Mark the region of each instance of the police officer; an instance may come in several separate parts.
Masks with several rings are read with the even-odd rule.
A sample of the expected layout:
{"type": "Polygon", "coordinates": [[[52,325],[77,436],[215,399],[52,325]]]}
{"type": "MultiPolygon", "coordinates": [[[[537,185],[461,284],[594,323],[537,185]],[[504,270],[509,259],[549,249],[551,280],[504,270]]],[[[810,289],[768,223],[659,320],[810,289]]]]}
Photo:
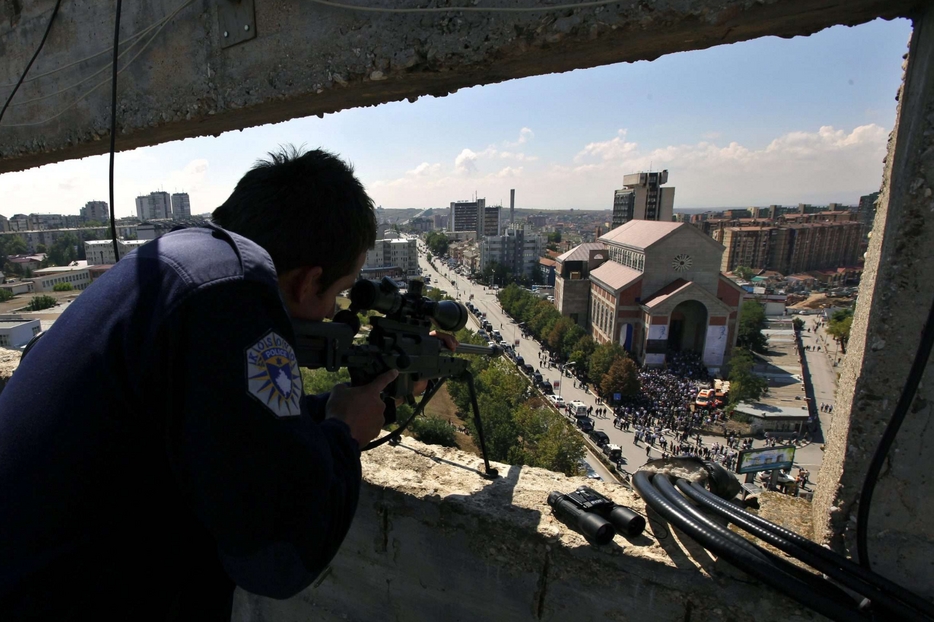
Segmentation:
{"type": "Polygon", "coordinates": [[[213,213],[214,226],[173,231],[126,256],[73,302],[25,358],[0,397],[0,619],[165,619],[230,620],[234,584],[257,594],[284,599],[307,587],[336,554],[355,513],[361,481],[360,448],[380,433],[384,408],[379,392],[397,376],[394,370],[361,387],[338,387],[328,396],[303,396],[290,318],[320,320],[332,315],[338,293],[351,287],[377,234],[372,202],[348,165],[327,152],[286,149],[259,163],[241,179],[231,197],[213,213]]]}

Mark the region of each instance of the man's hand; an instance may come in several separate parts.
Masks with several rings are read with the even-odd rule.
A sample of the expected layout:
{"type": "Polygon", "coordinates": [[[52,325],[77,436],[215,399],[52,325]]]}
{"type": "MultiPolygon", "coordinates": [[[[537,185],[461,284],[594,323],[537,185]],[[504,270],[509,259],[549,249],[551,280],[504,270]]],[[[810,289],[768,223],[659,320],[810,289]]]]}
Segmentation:
{"type": "MultiPolygon", "coordinates": [[[[447,333],[440,333],[436,331],[433,331],[428,334],[441,340],[444,344],[446,348],[453,352],[457,349],[458,343],[454,335],[447,333]]],[[[413,386],[413,395],[421,395],[427,388],[428,384],[428,380],[422,380],[417,382],[413,386]]],[[[397,405],[401,405],[405,400],[400,397],[397,401],[397,405]]]]}
{"type": "Polygon", "coordinates": [[[362,448],[377,436],[384,424],[385,405],[379,394],[400,374],[397,370],[390,370],[377,377],[369,384],[357,387],[341,384],[334,387],[326,406],[326,418],[334,418],[342,421],[348,425],[352,436],[362,448]]]}

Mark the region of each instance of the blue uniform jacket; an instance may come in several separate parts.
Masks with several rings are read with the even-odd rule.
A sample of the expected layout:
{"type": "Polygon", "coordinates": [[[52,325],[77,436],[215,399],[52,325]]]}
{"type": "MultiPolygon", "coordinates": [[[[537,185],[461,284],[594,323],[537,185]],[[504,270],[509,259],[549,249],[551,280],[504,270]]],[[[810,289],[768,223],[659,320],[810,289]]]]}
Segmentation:
{"type": "Polygon", "coordinates": [[[217,228],[193,228],[170,233],[129,254],[81,294],[28,354],[0,396],[0,619],[229,619],[234,583],[258,594],[284,599],[307,587],[332,559],[348,530],[356,508],[361,480],[359,449],[343,422],[323,419],[323,399],[304,398],[292,348],[294,334],[279,293],[274,266],[267,252],[249,240],[217,228]]]}

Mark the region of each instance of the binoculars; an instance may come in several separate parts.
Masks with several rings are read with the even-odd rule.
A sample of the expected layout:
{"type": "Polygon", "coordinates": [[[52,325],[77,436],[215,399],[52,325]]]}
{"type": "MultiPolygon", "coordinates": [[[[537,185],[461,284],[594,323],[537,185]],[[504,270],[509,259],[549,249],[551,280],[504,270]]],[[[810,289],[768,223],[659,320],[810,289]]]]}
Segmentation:
{"type": "Polygon", "coordinates": [[[635,537],[641,534],[645,527],[645,519],[628,508],[616,504],[606,497],[587,486],[582,486],[572,493],[566,494],[554,491],[549,494],[548,502],[559,519],[580,531],[591,542],[600,545],[609,543],[617,533],[630,537],[635,537]]]}

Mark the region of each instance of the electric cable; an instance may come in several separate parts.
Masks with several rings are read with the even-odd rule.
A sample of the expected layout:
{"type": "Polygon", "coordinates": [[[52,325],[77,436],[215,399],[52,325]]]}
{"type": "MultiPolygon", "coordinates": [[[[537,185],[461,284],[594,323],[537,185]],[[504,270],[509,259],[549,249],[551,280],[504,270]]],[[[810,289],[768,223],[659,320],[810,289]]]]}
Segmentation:
{"type": "Polygon", "coordinates": [[[720,504],[713,500],[714,496],[696,484],[692,484],[683,479],[679,479],[676,484],[677,489],[686,495],[703,509],[725,518],[742,529],[793,557],[800,560],[852,590],[869,598],[874,607],[884,608],[901,620],[922,621],[926,618],[910,607],[889,596],[882,588],[851,573],[844,562],[848,563],[865,572],[861,567],[821,547],[815,547],[826,555],[821,555],[789,539],[784,538],[771,530],[754,522],[742,514],[740,509],[728,503],[720,504]]]}
{"type": "Polygon", "coordinates": [[[859,498],[857,513],[857,553],[860,565],[867,569],[871,569],[867,541],[869,514],[874,489],[882,468],[901,425],[907,414],[924,374],[934,341],[934,304],[932,304],[926,321],[923,326],[919,345],[906,382],[894,412],[879,442],[867,472],[859,498]]]}
{"type": "MultiPolygon", "coordinates": [[[[78,87],[110,69],[113,63],[113,61],[95,72],[72,84],[59,90],[26,100],[20,100],[10,106],[13,108],[45,100],[67,92],[78,87]]],[[[146,29],[144,32],[160,27],[173,17],[184,8],[193,2],[193,0],[189,0],[186,3],[178,8],[173,12],[155,24],[146,29]]],[[[121,58],[128,54],[142,39],[138,38],[125,47],[123,51],[113,57],[117,59],[121,58]]],[[[108,50],[113,50],[113,45],[108,50]]]]}
{"type": "Polygon", "coordinates": [[[486,7],[470,6],[435,7],[391,8],[355,5],[327,0],[309,0],[314,3],[334,8],[356,11],[380,13],[430,13],[455,12],[506,13],[542,12],[568,10],[605,6],[612,4],[619,4],[621,0],[597,0],[571,4],[564,4],[549,6],[525,7],[486,7]]]}
{"type": "Polygon", "coordinates": [[[834,620],[852,621],[867,620],[867,616],[851,607],[847,607],[778,571],[772,564],[763,563],[760,557],[753,555],[744,547],[737,546],[734,542],[706,529],[680,511],[666,499],[651,481],[646,471],[640,471],[635,474],[633,481],[634,486],[647,505],[676,527],[706,548],[756,579],[766,584],[771,585],[802,604],[834,620]]]}
{"type": "Polygon", "coordinates": [[[45,32],[38,46],[33,55],[7,99],[2,109],[0,109],[0,122],[23,81],[45,44],[61,5],[62,0],[57,0],[56,4],[49,19],[45,32]]]}
{"type": "Polygon", "coordinates": [[[117,85],[118,69],[119,35],[122,0],[116,1],[112,70],[111,83],[112,88],[111,101],[110,143],[109,164],[109,187],[110,209],[110,224],[115,263],[120,259],[118,242],[116,233],[115,220],[114,175],[116,128],[117,85]]]}
{"type": "MultiPolygon", "coordinates": [[[[101,56],[114,49],[110,46],[93,54],[70,62],[50,70],[32,76],[24,80],[22,84],[29,84],[51,75],[101,56]]],[[[125,43],[141,37],[162,24],[166,19],[170,19],[171,16],[163,18],[140,31],[129,36],[123,38],[125,43]]],[[[193,2],[195,0],[188,0],[179,8],[172,15],[193,2]]],[[[0,88],[7,88],[15,86],[15,83],[10,83],[0,84],[0,88]]]]}
{"type": "MultiPolygon", "coordinates": [[[[0,124],[0,127],[27,127],[43,125],[59,117],[69,110],[78,103],[83,100],[103,86],[111,82],[111,78],[107,78],[96,85],[78,97],[56,113],[49,117],[40,121],[24,123],[9,124],[0,124]]],[[[168,23],[167,19],[149,39],[139,51],[117,71],[118,75],[127,69],[148,47],[164,28],[168,23]]]]}

